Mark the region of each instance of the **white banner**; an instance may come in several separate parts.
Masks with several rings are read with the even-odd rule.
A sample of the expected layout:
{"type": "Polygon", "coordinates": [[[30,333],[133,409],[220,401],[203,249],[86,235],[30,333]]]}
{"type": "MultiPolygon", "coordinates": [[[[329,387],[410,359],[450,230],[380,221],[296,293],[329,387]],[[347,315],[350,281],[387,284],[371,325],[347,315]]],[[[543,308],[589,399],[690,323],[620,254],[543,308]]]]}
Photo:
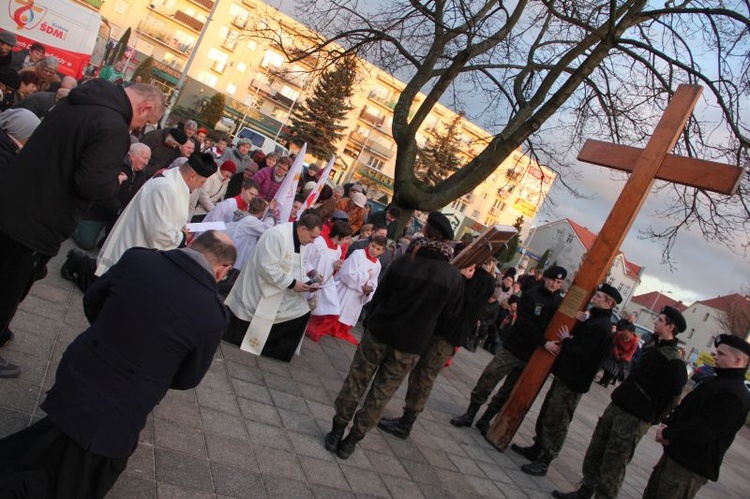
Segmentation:
{"type": "Polygon", "coordinates": [[[305,202],[298,212],[298,216],[299,216],[315,204],[329,175],[335,161],[335,155],[332,156],[327,165],[324,169],[318,181],[316,186],[309,194],[305,202]]]}
{"type": "Polygon", "coordinates": [[[283,181],[274,198],[276,202],[275,212],[277,223],[286,223],[289,219],[299,180],[302,173],[304,157],[306,153],[307,144],[305,143],[297,154],[293,163],[283,181]]]}

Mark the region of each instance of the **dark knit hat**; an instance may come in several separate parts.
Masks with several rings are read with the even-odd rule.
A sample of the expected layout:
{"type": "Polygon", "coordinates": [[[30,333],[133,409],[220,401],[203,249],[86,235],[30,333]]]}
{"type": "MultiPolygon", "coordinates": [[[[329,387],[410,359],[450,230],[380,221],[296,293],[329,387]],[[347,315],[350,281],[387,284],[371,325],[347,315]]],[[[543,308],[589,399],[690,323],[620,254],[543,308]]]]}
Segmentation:
{"type": "Polygon", "coordinates": [[[235,174],[237,168],[235,163],[231,160],[226,160],[221,164],[220,169],[221,170],[228,171],[232,173],[233,174],[235,174]]]}
{"type": "Polygon", "coordinates": [[[741,337],[730,334],[719,334],[715,340],[714,344],[715,348],[722,344],[729,346],[738,350],[750,356],[750,343],[749,343],[741,337]]]}
{"type": "Polygon", "coordinates": [[[171,128],[168,133],[179,145],[184,145],[187,140],[187,136],[183,130],[176,128],[171,128]]]}
{"type": "Polygon", "coordinates": [[[217,169],[213,156],[208,153],[192,153],[188,159],[188,163],[198,175],[207,178],[216,173],[217,169]]]}
{"type": "Polygon", "coordinates": [[[565,279],[567,276],[567,270],[560,266],[552,266],[544,270],[543,277],[553,279],[565,279]]]}
{"type": "Polygon", "coordinates": [[[433,211],[428,216],[427,223],[433,228],[437,230],[448,240],[454,240],[454,234],[453,229],[449,221],[445,215],[439,212],[433,211]]]}
{"type": "Polygon", "coordinates": [[[665,306],[660,313],[671,319],[675,326],[676,333],[680,333],[685,331],[687,326],[686,322],[681,312],[674,308],[670,306],[665,306]]]}
{"type": "Polygon", "coordinates": [[[597,288],[598,291],[600,291],[610,297],[614,300],[616,304],[620,304],[623,299],[619,291],[608,283],[605,282],[600,284],[597,288]]]}
{"type": "Polygon", "coordinates": [[[7,67],[0,69],[0,83],[13,90],[18,90],[21,82],[21,78],[17,71],[12,68],[7,67]]]}
{"type": "Polygon", "coordinates": [[[342,210],[335,210],[331,216],[331,220],[341,220],[348,221],[349,219],[347,213],[342,210]]]}

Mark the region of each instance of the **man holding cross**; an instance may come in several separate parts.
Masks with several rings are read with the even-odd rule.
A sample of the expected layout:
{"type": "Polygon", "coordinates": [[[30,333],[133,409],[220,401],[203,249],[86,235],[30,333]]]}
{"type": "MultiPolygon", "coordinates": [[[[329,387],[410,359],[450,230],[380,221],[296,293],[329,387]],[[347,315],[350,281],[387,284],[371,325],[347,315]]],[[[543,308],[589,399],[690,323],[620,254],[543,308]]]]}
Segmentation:
{"type": "Polygon", "coordinates": [[[614,390],[611,397],[612,401],[599,419],[584,459],[582,484],[578,490],[568,493],[555,490],[552,495],[559,499],[589,499],[596,493],[597,498],[617,499],[628,465],[640,440],[652,425],[662,420],[676,404],[687,380],[687,370],[680,356],[676,335],[686,329],[685,319],[676,308],[665,306],[654,323],[653,345],[647,346],[637,367],[623,383],[614,390]]]}

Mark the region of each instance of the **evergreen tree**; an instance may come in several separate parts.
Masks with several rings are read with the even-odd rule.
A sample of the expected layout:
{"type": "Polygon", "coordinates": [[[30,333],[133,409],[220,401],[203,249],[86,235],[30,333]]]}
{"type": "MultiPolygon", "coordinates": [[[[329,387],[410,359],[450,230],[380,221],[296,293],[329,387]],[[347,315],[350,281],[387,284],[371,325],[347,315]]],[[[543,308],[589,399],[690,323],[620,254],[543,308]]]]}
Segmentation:
{"type": "Polygon", "coordinates": [[[200,112],[201,120],[211,128],[213,128],[223,115],[225,106],[225,95],[220,92],[216,92],[211,98],[205,107],[200,112]]]}
{"type": "Polygon", "coordinates": [[[344,136],[343,132],[346,127],[339,124],[344,120],[353,107],[350,103],[357,72],[357,62],[352,56],[341,60],[332,68],[322,74],[309,96],[294,111],[291,117],[290,135],[293,142],[301,146],[305,141],[308,145],[307,152],[323,160],[328,160],[336,151],[335,144],[344,136]]]}
{"type": "Polygon", "coordinates": [[[431,185],[436,185],[459,169],[462,165],[462,161],[459,155],[462,149],[460,137],[461,125],[464,115],[461,113],[455,117],[453,121],[441,131],[435,130],[434,139],[428,138],[424,148],[420,149],[415,165],[415,174],[422,181],[431,185]]]}
{"type": "Polygon", "coordinates": [[[551,253],[551,249],[548,248],[541,256],[539,260],[536,265],[537,270],[538,269],[544,269],[549,258],[551,253]]]}
{"type": "Polygon", "coordinates": [[[109,58],[105,62],[104,66],[113,65],[117,62],[122,60],[125,52],[128,46],[130,36],[131,32],[131,28],[127,28],[117,43],[109,54],[109,58]]]}
{"type": "Polygon", "coordinates": [[[516,256],[520,240],[519,239],[524,219],[519,216],[513,226],[519,232],[509,240],[505,247],[496,254],[496,258],[502,265],[512,261],[516,256]]]}
{"type": "Polygon", "coordinates": [[[134,72],[132,76],[132,80],[135,80],[137,76],[141,77],[143,83],[150,83],[153,78],[153,66],[154,60],[152,56],[149,56],[141,62],[134,72]]]}

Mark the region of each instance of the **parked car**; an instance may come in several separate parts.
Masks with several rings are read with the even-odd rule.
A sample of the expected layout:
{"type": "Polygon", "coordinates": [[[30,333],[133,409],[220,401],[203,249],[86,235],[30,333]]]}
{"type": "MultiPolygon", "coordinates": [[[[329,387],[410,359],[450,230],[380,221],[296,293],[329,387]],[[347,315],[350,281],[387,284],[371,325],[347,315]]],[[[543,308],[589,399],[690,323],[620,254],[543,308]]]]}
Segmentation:
{"type": "Polygon", "coordinates": [[[263,134],[251,129],[247,127],[243,127],[237,134],[233,142],[234,145],[241,138],[247,138],[253,143],[253,149],[260,149],[266,154],[273,152],[275,152],[283,156],[289,156],[289,150],[277,142],[263,134]]]}

